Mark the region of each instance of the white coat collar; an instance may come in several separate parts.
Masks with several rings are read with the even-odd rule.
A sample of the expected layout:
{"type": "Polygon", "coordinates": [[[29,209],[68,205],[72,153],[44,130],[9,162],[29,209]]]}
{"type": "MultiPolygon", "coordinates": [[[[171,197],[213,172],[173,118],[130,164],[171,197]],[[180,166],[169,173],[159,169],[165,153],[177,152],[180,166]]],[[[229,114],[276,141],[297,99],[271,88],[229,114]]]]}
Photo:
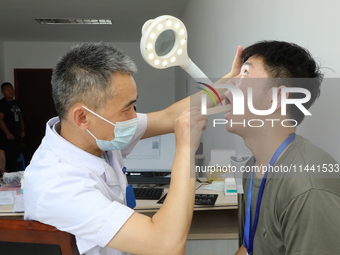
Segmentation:
{"type": "Polygon", "coordinates": [[[89,168],[90,169],[100,176],[102,175],[107,167],[106,163],[103,159],[93,155],[85,151],[74,145],[62,137],[54,130],[54,126],[60,121],[58,117],[54,117],[47,122],[46,129],[46,135],[45,137],[47,146],[57,155],[63,158],[63,160],[72,164],[76,164],[80,166],[89,168]]]}

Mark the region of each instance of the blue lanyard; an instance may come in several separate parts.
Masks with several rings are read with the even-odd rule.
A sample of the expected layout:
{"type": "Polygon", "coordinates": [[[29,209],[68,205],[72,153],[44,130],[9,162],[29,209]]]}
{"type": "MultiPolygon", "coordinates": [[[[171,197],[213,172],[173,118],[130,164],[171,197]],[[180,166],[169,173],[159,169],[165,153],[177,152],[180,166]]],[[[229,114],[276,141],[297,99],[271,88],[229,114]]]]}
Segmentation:
{"type": "MultiPolygon", "coordinates": [[[[248,254],[252,254],[253,250],[253,246],[255,234],[257,226],[259,215],[261,203],[265,185],[268,173],[268,171],[266,171],[263,178],[260,186],[257,200],[255,213],[253,226],[251,229],[251,208],[252,194],[253,182],[254,172],[251,173],[250,183],[248,193],[248,198],[246,212],[246,216],[244,230],[244,242],[247,249],[248,254]]],[[[268,166],[273,166],[277,159],[280,155],[289,145],[295,138],[295,132],[283,141],[283,142],[278,148],[275,152],[270,161],[268,166]]]]}

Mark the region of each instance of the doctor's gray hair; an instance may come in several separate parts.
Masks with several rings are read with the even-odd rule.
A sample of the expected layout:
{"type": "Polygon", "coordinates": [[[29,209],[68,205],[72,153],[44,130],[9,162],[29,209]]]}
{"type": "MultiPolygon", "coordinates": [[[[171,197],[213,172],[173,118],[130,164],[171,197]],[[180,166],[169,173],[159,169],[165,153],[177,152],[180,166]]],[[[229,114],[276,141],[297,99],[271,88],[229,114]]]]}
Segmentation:
{"type": "Polygon", "coordinates": [[[70,48],[72,49],[60,59],[53,70],[52,77],[52,95],[57,113],[60,119],[65,119],[68,112],[71,106],[78,102],[83,103],[95,110],[102,106],[110,99],[114,96],[114,91],[109,87],[114,78],[114,74],[127,74],[132,75],[137,72],[136,64],[124,53],[115,47],[107,45],[103,43],[83,43],[70,48]]]}

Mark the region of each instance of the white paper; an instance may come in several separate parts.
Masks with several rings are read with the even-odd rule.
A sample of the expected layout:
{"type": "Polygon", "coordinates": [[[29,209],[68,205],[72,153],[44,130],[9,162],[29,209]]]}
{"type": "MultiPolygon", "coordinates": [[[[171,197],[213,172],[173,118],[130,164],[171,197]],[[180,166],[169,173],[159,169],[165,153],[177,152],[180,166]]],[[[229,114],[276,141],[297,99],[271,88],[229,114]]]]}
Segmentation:
{"type": "Polygon", "coordinates": [[[203,187],[205,188],[202,189],[209,190],[213,190],[222,191],[223,193],[224,189],[224,181],[214,181],[210,184],[203,187]]]}
{"type": "Polygon", "coordinates": [[[224,166],[226,167],[230,166],[230,157],[235,155],[235,150],[219,149],[212,149],[211,152],[210,166],[215,166],[216,164],[222,167],[224,166]]]}
{"type": "Polygon", "coordinates": [[[15,199],[14,208],[13,207],[13,212],[24,212],[24,202],[23,195],[17,195],[15,199]]]}
{"type": "Polygon", "coordinates": [[[0,205],[14,204],[15,203],[15,199],[16,191],[0,191],[0,205]]]}

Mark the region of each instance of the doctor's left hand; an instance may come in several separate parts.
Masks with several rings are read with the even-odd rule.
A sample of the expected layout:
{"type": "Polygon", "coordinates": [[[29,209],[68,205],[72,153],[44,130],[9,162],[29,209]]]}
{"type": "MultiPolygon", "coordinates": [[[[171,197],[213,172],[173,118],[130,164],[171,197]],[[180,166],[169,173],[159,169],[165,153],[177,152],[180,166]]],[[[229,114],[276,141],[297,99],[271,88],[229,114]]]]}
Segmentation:
{"type": "Polygon", "coordinates": [[[241,55],[243,50],[243,47],[239,45],[237,48],[237,49],[232,65],[231,71],[226,75],[222,78],[232,78],[236,76],[240,73],[242,65],[241,59],[241,55]]]}

